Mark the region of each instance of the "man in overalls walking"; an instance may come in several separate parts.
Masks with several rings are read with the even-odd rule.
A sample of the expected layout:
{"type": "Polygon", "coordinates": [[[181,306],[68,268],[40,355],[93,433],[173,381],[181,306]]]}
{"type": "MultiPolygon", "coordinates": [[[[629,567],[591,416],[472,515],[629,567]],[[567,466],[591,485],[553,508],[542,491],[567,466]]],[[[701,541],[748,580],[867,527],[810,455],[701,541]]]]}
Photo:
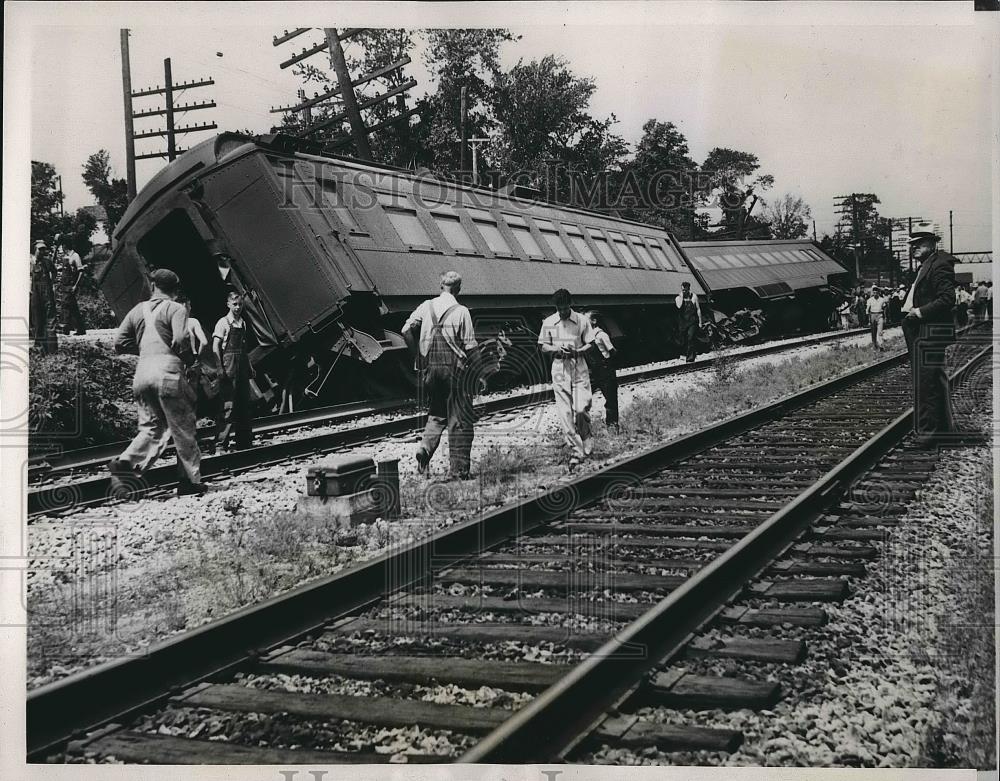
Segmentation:
{"type": "Polygon", "coordinates": [[[216,423],[216,447],[225,447],[231,434],[235,435],[235,445],[237,449],[249,448],[252,443],[252,403],[250,391],[250,381],[254,374],[249,359],[249,349],[248,330],[242,314],[244,302],[241,293],[231,289],[226,300],[230,312],[218,321],[213,333],[213,347],[222,370],[220,393],[222,404],[216,423]]]}
{"type": "Polygon", "coordinates": [[[702,325],[702,316],[698,300],[691,292],[689,282],[682,282],[682,292],[675,299],[675,305],[680,310],[679,319],[680,340],[683,351],[686,355],[686,362],[694,362],[697,350],[697,334],[702,325]]]}
{"type": "Polygon", "coordinates": [[[418,473],[425,474],[446,427],[449,433],[450,478],[465,479],[470,477],[471,448],[474,437],[473,379],[476,375],[474,363],[477,359],[477,343],[470,311],[458,302],[462,280],[458,272],[448,271],[441,275],[441,294],[435,298],[426,300],[410,315],[403,327],[403,335],[412,352],[417,355],[417,363],[422,375],[420,391],[429,408],[422,440],[416,454],[418,473]]]}
{"type": "Polygon", "coordinates": [[[127,314],[116,335],[115,346],[117,352],[139,354],[133,386],[138,409],[138,433],[124,452],[109,464],[113,490],[121,485],[121,477],[141,475],[161,454],[168,439],[165,434],[168,429],[176,450],[179,475],[178,495],[206,493],[208,487],[201,481],[200,464],[201,456],[196,437],[195,394],[185,377],[185,366],[179,355],[187,347],[186,309],[173,300],[179,289],[179,278],[169,269],[158,269],[151,274],[153,292],[150,299],[137,305],[127,314]]]}

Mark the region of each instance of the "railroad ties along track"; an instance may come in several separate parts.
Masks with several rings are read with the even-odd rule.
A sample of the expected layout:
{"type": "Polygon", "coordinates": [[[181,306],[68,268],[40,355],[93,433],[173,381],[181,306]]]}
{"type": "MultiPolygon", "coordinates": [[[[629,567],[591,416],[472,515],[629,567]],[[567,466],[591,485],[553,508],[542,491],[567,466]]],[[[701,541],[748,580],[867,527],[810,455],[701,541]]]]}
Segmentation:
{"type": "MultiPolygon", "coordinates": [[[[296,458],[344,450],[391,437],[409,436],[422,428],[426,419],[424,414],[414,412],[414,400],[399,400],[395,402],[375,402],[309,410],[261,419],[254,425],[259,444],[249,449],[209,456],[202,458],[202,475],[209,480],[222,480],[231,475],[296,458]],[[289,433],[323,426],[338,428],[289,437],[289,433]],[[363,423],[364,418],[383,414],[386,419],[363,423]]],[[[29,468],[28,515],[33,516],[61,513],[120,500],[130,500],[167,494],[176,487],[176,466],[169,463],[156,466],[115,494],[105,471],[108,460],[124,451],[127,441],[59,454],[37,460],[29,468]]],[[[552,400],[551,386],[546,383],[505,396],[478,402],[474,408],[480,416],[513,411],[523,411],[552,400]]],[[[619,372],[619,380],[622,385],[703,369],[713,365],[717,357],[707,356],[690,363],[636,367],[619,372]]],[[[740,361],[803,347],[837,341],[866,332],[862,329],[809,336],[791,343],[766,344],[731,356],[740,361]]]]}
{"type": "MultiPolygon", "coordinates": [[[[626,464],[449,532],[346,574],[230,618],[230,627],[209,627],[151,649],[146,659],[44,687],[28,697],[29,743],[36,757],[56,747],[74,722],[61,712],[85,702],[89,691],[113,692],[121,701],[101,703],[115,723],[97,728],[96,711],[76,716],[75,729],[92,728],[88,735],[70,744],[70,753],[154,763],[329,763],[389,761],[397,737],[396,761],[528,762],[579,757],[596,746],[731,752],[743,739],[734,729],[640,720],[635,710],[650,703],[676,709],[768,708],[781,697],[780,682],[713,674],[711,662],[726,659],[792,667],[808,654],[808,631],[826,620],[822,604],[844,599],[891,529],[901,505],[913,495],[938,455],[901,444],[908,428],[909,372],[898,365],[868,369],[651,451],[626,464]],[[274,620],[296,609],[303,615],[284,642],[274,642],[274,620]],[[893,490],[889,502],[865,502],[867,478],[893,490]],[[117,687],[152,674],[162,679],[124,698],[117,687]],[[216,649],[220,658],[193,662],[190,656],[216,649]],[[271,630],[254,644],[253,626],[271,630]],[[377,589],[390,592],[370,607],[377,589]]],[[[951,359],[967,379],[982,370],[989,345],[957,344],[951,359]]]]}

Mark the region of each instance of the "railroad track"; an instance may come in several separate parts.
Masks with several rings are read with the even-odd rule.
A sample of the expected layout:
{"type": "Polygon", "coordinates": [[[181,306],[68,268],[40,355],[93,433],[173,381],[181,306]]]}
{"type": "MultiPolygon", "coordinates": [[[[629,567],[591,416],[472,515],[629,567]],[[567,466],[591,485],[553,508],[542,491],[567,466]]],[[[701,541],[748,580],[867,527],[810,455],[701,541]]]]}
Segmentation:
{"type": "MultiPolygon", "coordinates": [[[[908,369],[894,357],[651,450],[547,493],[513,504],[149,648],[141,657],[123,659],[34,690],[27,700],[28,758],[35,762],[62,751],[133,762],[254,763],[332,763],[387,761],[373,749],[378,729],[409,729],[439,749],[406,756],[407,761],[519,762],[570,760],[594,745],[728,751],[743,738],[733,730],[642,721],[633,713],[640,704],[655,703],[675,708],[767,708],[781,696],[780,683],[682,671],[677,661],[726,658],[792,666],[807,653],[807,630],[825,621],[821,603],[843,599],[894,523],[893,509],[913,493],[937,456],[904,444],[911,424],[908,369]],[[271,744],[262,747],[260,729],[243,742],[198,739],[207,730],[239,731],[247,718],[267,725],[271,744]],[[876,507],[863,498],[868,478],[893,489],[892,500],[876,507]],[[284,691],[278,675],[313,681],[312,691],[284,691]],[[466,705],[470,692],[488,701],[466,705]]],[[[992,346],[968,333],[952,350],[955,386],[976,385],[992,346]]]]}
{"type": "MultiPolygon", "coordinates": [[[[422,429],[426,414],[414,411],[415,401],[405,400],[370,402],[317,409],[259,419],[254,427],[257,437],[276,439],[295,430],[321,426],[338,426],[379,414],[397,416],[375,422],[288,440],[267,442],[244,450],[203,457],[202,474],[206,478],[228,475],[312,454],[320,454],[396,436],[403,436],[422,429]]],[[[36,485],[28,491],[28,516],[55,514],[123,499],[127,500],[167,493],[176,486],[176,467],[171,463],[162,464],[131,480],[124,491],[113,495],[110,480],[103,470],[110,459],[123,451],[128,442],[111,444],[51,455],[29,467],[29,481],[36,485]],[[38,485],[41,480],[56,481],[48,485],[38,485]]],[[[481,402],[475,408],[479,416],[525,409],[551,401],[551,388],[546,385],[533,387],[513,395],[481,402]]],[[[622,370],[619,375],[621,385],[708,368],[716,362],[716,357],[706,357],[687,364],[657,365],[622,370]]],[[[864,333],[863,329],[810,336],[793,343],[770,344],[732,356],[736,360],[745,360],[809,345],[834,341],[864,333]]]]}

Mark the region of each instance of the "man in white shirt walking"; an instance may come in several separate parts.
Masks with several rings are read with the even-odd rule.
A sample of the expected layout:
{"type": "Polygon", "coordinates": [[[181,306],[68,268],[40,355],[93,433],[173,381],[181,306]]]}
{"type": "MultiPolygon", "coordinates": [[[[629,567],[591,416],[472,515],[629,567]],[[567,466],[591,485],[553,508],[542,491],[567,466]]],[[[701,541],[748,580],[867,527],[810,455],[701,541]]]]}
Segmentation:
{"type": "Polygon", "coordinates": [[[866,312],[868,315],[873,347],[876,350],[882,350],[882,336],[884,327],[885,299],[880,288],[875,287],[867,301],[866,306],[866,312]]]}
{"type": "Polygon", "coordinates": [[[411,314],[402,329],[404,339],[416,357],[420,377],[419,400],[427,404],[429,410],[422,440],[416,454],[418,473],[425,474],[446,427],[449,434],[450,478],[455,479],[469,479],[475,418],[472,404],[476,363],[478,356],[477,343],[470,311],[458,302],[462,281],[461,277],[455,270],[441,274],[441,294],[435,298],[426,300],[411,314]]]}
{"type": "Polygon", "coordinates": [[[569,465],[574,466],[591,454],[593,446],[590,416],[592,400],[590,377],[585,355],[593,343],[593,334],[589,317],[573,310],[571,295],[566,289],[558,289],[553,296],[553,302],[557,309],[556,313],[543,320],[538,341],[542,353],[552,358],[551,377],[557,412],[563,429],[566,442],[574,452],[569,465]]]}

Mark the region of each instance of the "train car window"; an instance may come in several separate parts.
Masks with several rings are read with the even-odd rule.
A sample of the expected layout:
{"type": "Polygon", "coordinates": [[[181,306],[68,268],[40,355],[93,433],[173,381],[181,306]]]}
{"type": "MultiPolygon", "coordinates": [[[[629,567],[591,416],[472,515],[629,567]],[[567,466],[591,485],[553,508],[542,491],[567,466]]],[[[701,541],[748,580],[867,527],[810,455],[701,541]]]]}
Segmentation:
{"type": "Polygon", "coordinates": [[[609,234],[614,242],[619,253],[625,260],[626,264],[632,268],[642,268],[638,259],[630,249],[629,244],[622,233],[609,231],[609,234]]]}
{"type": "Polygon", "coordinates": [[[677,270],[671,262],[657,240],[646,237],[646,244],[652,256],[659,266],[665,270],[670,271],[677,270]]]}
{"type": "Polygon", "coordinates": [[[594,244],[602,258],[611,266],[617,267],[621,267],[621,262],[610,248],[608,241],[604,234],[594,229],[588,228],[587,231],[594,244]]]}
{"type": "Polygon", "coordinates": [[[408,203],[407,197],[394,193],[378,193],[378,200],[390,222],[404,244],[408,244],[411,248],[432,250],[436,247],[420,220],[414,208],[401,208],[402,205],[408,203]]]}
{"type": "Polygon", "coordinates": [[[736,268],[738,265],[734,258],[726,255],[713,255],[712,258],[717,264],[719,268],[736,268]]]}
{"type": "Polygon", "coordinates": [[[798,263],[808,260],[808,258],[803,256],[803,254],[799,251],[781,251],[779,254],[789,259],[791,262],[798,263]]]}
{"type": "Polygon", "coordinates": [[[345,226],[350,234],[368,236],[369,232],[361,226],[345,201],[344,185],[333,180],[322,179],[321,181],[323,188],[323,202],[345,226]]]}
{"type": "Polygon", "coordinates": [[[506,257],[515,257],[515,254],[497,226],[495,218],[487,211],[469,207],[467,211],[471,217],[476,227],[485,240],[490,250],[496,255],[506,257]]]}
{"type": "Polygon", "coordinates": [[[741,267],[749,267],[757,265],[760,265],[755,257],[745,253],[736,253],[736,257],[741,261],[741,267]]]}
{"type": "Polygon", "coordinates": [[[457,216],[451,216],[435,211],[431,212],[438,227],[452,248],[459,252],[479,254],[474,242],[457,216]]]}
{"type": "Polygon", "coordinates": [[[683,271],[687,271],[687,265],[684,259],[678,252],[669,239],[665,239],[661,242],[656,242],[657,247],[662,247],[662,251],[665,255],[671,267],[676,270],[683,271]]]}
{"type": "Polygon", "coordinates": [[[630,243],[633,251],[648,268],[654,270],[660,270],[652,256],[643,242],[642,238],[637,235],[629,234],[630,243]]]}
{"type": "Polygon", "coordinates": [[[524,218],[518,215],[506,214],[503,215],[505,221],[528,257],[534,260],[545,260],[547,259],[543,251],[531,233],[524,218]]]}
{"type": "Polygon", "coordinates": [[[563,226],[571,242],[586,265],[598,265],[599,262],[590,247],[585,240],[579,227],[572,225],[564,224],[563,226]]]}
{"type": "Polygon", "coordinates": [[[556,227],[552,221],[537,219],[535,221],[546,242],[560,260],[575,262],[573,256],[556,227]]]}

